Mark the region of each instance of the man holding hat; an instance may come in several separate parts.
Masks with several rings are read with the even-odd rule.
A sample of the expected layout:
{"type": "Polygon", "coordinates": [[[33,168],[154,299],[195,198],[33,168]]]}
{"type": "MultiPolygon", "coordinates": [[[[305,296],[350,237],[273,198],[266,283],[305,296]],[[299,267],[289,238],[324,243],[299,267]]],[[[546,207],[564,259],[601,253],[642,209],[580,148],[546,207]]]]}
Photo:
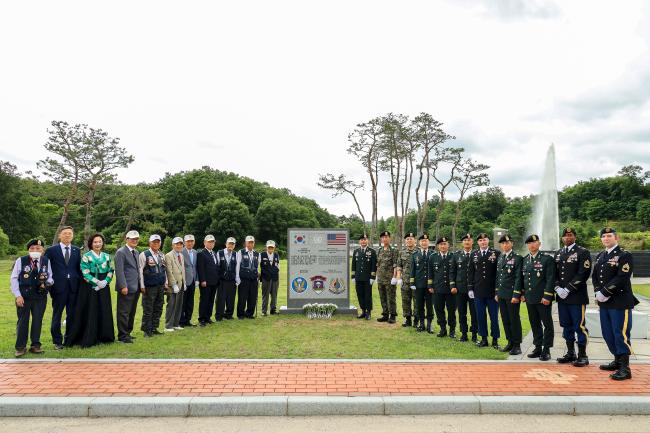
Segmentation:
{"type": "Polygon", "coordinates": [[[236,242],[235,238],[229,237],[226,241],[226,248],[218,251],[219,275],[220,284],[218,291],[217,303],[216,320],[224,319],[229,320],[233,319],[235,308],[237,269],[237,254],[234,250],[236,242]]]}
{"type": "Polygon", "coordinates": [[[618,244],[619,239],[615,229],[607,227],[600,231],[601,241],[605,249],[599,253],[596,259],[592,276],[592,280],[600,313],[600,320],[603,336],[609,350],[614,356],[614,360],[608,364],[601,365],[599,369],[607,371],[615,371],[609,377],[614,380],[622,380],[631,379],[632,375],[629,364],[629,357],[632,351],[630,336],[632,325],[632,311],[635,305],[639,303],[633,293],[630,279],[633,272],[633,257],[629,252],[621,248],[618,244]]]}
{"type": "Polygon", "coordinates": [[[447,238],[443,236],[437,240],[436,244],[438,251],[432,255],[429,261],[429,279],[432,281],[429,287],[433,289],[433,303],[438,323],[440,330],[437,336],[441,338],[449,335],[450,338],[455,338],[456,318],[456,301],[457,289],[450,279],[451,257],[449,253],[449,242],[447,238]],[[447,324],[449,324],[449,334],[447,334],[447,324]]]}
{"type": "Polygon", "coordinates": [[[533,342],[535,349],[527,357],[532,358],[538,358],[542,361],[548,361],[550,357],[550,349],[553,345],[554,335],[554,330],[552,316],[552,302],[554,298],[555,274],[555,264],[552,257],[540,251],[541,242],[538,235],[532,234],[525,240],[529,253],[524,259],[523,266],[523,290],[522,299],[527,305],[527,309],[533,335],[533,342]]]}
{"type": "Polygon", "coordinates": [[[135,314],[137,309],[137,305],[140,294],[140,274],[138,260],[139,253],[137,249],[139,241],[139,232],[132,230],[126,234],[126,244],[117,250],[114,258],[115,264],[115,289],[117,293],[116,319],[118,332],[118,341],[124,343],[133,343],[133,337],[130,333],[133,331],[135,314]]]}
{"type": "Polygon", "coordinates": [[[197,273],[198,277],[200,294],[199,307],[199,325],[203,327],[209,324],[214,323],[211,319],[215,298],[220,281],[218,257],[214,250],[216,239],[211,233],[204,237],[204,249],[198,254],[197,261],[197,273]]]}
{"type": "Polygon", "coordinates": [[[412,326],[415,321],[413,318],[415,309],[413,292],[409,286],[412,260],[412,254],[416,251],[415,241],[415,233],[409,232],[404,235],[405,243],[405,247],[400,251],[398,260],[397,271],[397,282],[401,287],[402,308],[405,321],[401,326],[408,327],[412,326]]]}
{"type": "Polygon", "coordinates": [[[271,299],[270,312],[271,315],[277,314],[276,308],[277,306],[277,297],[279,281],[279,256],[275,251],[276,243],[272,240],[268,240],[266,244],[266,251],[260,254],[260,269],[261,271],[260,278],[262,285],[262,315],[266,317],[269,303],[269,295],[271,299]]]}
{"type": "Polygon", "coordinates": [[[398,254],[397,249],[391,246],[391,237],[390,232],[384,230],[380,235],[381,246],[377,254],[377,276],[378,288],[382,310],[382,316],[376,320],[379,322],[387,322],[393,325],[396,321],[396,300],[397,268],[398,254]]]}
{"type": "Polygon", "coordinates": [[[497,261],[496,294],[495,298],[499,304],[499,309],[501,313],[501,318],[508,343],[501,351],[507,352],[511,355],[517,355],[521,354],[522,330],[520,316],[520,301],[523,287],[522,282],[522,274],[523,258],[513,251],[513,240],[511,236],[507,234],[502,236],[499,240],[502,252],[497,261]]]}
{"type": "Polygon", "coordinates": [[[468,341],[468,329],[472,334],[471,338],[473,342],[477,342],[477,326],[474,299],[469,296],[468,283],[468,272],[470,264],[470,257],[472,253],[473,240],[471,234],[467,233],[461,238],[463,249],[456,252],[452,255],[452,263],[450,269],[451,288],[457,288],[457,300],[458,318],[461,334],[459,341],[464,342],[468,341]],[[467,315],[468,309],[470,316],[470,324],[469,329],[467,323],[467,315]]]}
{"type": "Polygon", "coordinates": [[[470,258],[470,264],[468,274],[468,293],[470,298],[474,297],[478,327],[478,332],[481,337],[481,341],[477,342],[477,346],[482,347],[488,347],[488,334],[486,308],[490,317],[490,334],[492,338],[492,347],[498,350],[498,339],[500,336],[500,330],[498,320],[498,304],[495,298],[495,292],[497,268],[497,263],[500,253],[489,246],[489,238],[486,233],[482,233],[477,236],[479,249],[473,252],[470,258]]]}
{"type": "Polygon", "coordinates": [[[236,277],[238,285],[237,314],[238,319],[253,319],[255,314],[258,294],[258,286],[259,253],[254,250],[255,239],[251,234],[245,237],[245,248],[241,249],[237,254],[237,260],[236,277]]]}
{"type": "Polygon", "coordinates": [[[191,322],[193,313],[195,290],[196,286],[198,286],[198,275],[197,266],[198,258],[196,250],[194,249],[195,239],[191,233],[184,236],[184,246],[182,250],[183,259],[185,266],[186,288],[183,298],[183,302],[181,318],[179,323],[181,327],[192,327],[197,326],[191,322]]]}
{"type": "Polygon", "coordinates": [[[143,313],[141,327],[145,337],[151,337],[155,334],[158,335],[163,333],[158,328],[160,324],[160,319],[162,315],[164,300],[164,294],[165,290],[168,286],[165,256],[160,250],[162,241],[160,235],[156,234],[152,234],[149,239],[149,248],[141,253],[139,257],[140,280],[142,295],[142,303],[143,313]]]}
{"type": "Polygon", "coordinates": [[[10,287],[15,299],[16,308],[18,320],[16,330],[15,357],[22,357],[26,352],[27,339],[29,334],[31,342],[29,352],[36,354],[42,354],[40,338],[43,318],[47,304],[47,294],[54,283],[53,276],[48,257],[44,255],[43,241],[39,239],[32,239],[27,244],[28,254],[18,258],[15,262],[10,279],[10,287]],[[29,329],[30,317],[32,322],[29,329]]]}
{"type": "Polygon", "coordinates": [[[563,337],[566,343],[567,351],[563,357],[557,359],[557,363],[570,363],[577,367],[583,367],[589,364],[586,352],[586,347],[588,340],[588,332],[585,326],[585,316],[586,306],[589,302],[587,287],[587,281],[590,276],[592,265],[590,251],[576,244],[576,231],[572,228],[564,228],[562,235],[563,247],[555,253],[556,276],[555,289],[560,325],[563,329],[563,337]],[[576,336],[578,345],[578,355],[576,356],[575,348],[576,336]]]}
{"type": "Polygon", "coordinates": [[[354,250],[352,257],[351,272],[351,276],[355,283],[356,291],[359,304],[360,315],[356,318],[371,320],[372,302],[372,285],[376,277],[377,265],[377,256],[375,250],[368,247],[368,237],[364,234],[359,237],[360,247],[354,250]]]}
{"type": "Polygon", "coordinates": [[[427,321],[426,328],[429,334],[433,334],[432,325],[433,316],[432,295],[433,289],[431,288],[432,280],[429,271],[429,261],[432,254],[429,250],[429,236],[425,233],[418,238],[420,248],[415,251],[412,256],[410,279],[410,288],[415,292],[416,306],[416,321],[418,322],[416,332],[423,332],[425,328],[424,322],[425,316],[427,321]],[[426,307],[426,316],[425,313],[425,305],[426,307]]]}
{"type": "Polygon", "coordinates": [[[168,283],[165,291],[167,296],[167,302],[165,323],[165,332],[171,332],[184,329],[180,325],[184,294],[186,290],[186,278],[184,257],[182,253],[183,247],[183,239],[179,237],[175,237],[172,241],[172,250],[165,255],[167,278],[168,283]]]}

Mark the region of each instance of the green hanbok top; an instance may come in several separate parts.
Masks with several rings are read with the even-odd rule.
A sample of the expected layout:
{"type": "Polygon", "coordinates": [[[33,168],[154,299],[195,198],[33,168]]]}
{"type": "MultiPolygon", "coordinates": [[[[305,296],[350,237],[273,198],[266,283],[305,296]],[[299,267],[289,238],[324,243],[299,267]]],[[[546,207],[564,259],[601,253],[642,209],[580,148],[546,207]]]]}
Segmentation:
{"type": "Polygon", "coordinates": [[[109,254],[101,251],[98,257],[94,251],[89,251],[83,254],[80,267],[82,272],[83,277],[92,287],[96,287],[97,283],[101,280],[106,280],[108,285],[110,283],[113,277],[113,273],[114,269],[111,265],[111,258],[109,254]]]}

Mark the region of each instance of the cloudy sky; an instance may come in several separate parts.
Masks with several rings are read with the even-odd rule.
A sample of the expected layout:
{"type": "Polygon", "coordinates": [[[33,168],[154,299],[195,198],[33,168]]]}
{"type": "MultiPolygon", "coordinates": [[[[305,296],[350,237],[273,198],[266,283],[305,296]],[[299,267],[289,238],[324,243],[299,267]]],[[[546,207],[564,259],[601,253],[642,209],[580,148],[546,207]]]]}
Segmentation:
{"type": "MultiPolygon", "coordinates": [[[[474,159],[490,165],[491,181],[513,196],[537,191],[546,149],[552,141],[557,149],[559,187],[587,178],[614,174],[623,164],[638,163],[650,169],[650,11],[649,2],[553,1],[515,0],[491,1],[346,1],[112,2],[62,1],[5,2],[0,8],[0,159],[11,161],[22,170],[35,170],[35,161],[45,156],[43,148],[49,123],[54,119],[100,127],[120,139],[137,161],[118,175],[123,182],[155,181],[168,171],[189,170],[207,164],[217,169],[232,171],[315,199],[335,214],[351,214],[355,208],[348,199],[333,199],[316,185],[318,172],[343,172],[361,181],[363,173],[346,153],[347,135],[356,124],[391,111],[411,115],[425,111],[440,120],[474,159]]],[[[381,214],[390,215],[389,192],[384,191],[381,214]]]]}

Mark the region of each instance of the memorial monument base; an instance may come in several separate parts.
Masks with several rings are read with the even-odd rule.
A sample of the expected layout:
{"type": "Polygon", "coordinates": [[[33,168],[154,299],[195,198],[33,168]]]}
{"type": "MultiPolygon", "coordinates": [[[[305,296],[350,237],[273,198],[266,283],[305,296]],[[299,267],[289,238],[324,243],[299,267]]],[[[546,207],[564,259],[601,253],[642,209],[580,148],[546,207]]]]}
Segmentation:
{"type": "MultiPolygon", "coordinates": [[[[632,339],[648,339],[648,313],[632,310],[632,327],[630,335],[632,339]]],[[[588,329],[590,337],[602,338],[602,332],[600,324],[600,314],[598,309],[588,308],[585,315],[586,328],[588,329]]]]}
{"type": "MultiPolygon", "coordinates": [[[[303,314],[303,309],[299,307],[293,307],[281,306],[279,310],[279,314],[303,314]]],[[[339,306],[336,311],[334,315],[343,314],[352,314],[357,315],[358,311],[356,306],[351,305],[346,308],[339,306]]]]}

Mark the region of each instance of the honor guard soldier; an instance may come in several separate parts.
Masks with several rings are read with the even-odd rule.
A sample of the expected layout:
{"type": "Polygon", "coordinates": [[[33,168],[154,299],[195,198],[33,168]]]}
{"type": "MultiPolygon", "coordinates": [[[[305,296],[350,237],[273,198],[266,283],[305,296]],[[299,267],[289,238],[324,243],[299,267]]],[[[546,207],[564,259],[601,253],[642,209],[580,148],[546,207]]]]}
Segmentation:
{"type": "Polygon", "coordinates": [[[377,254],[377,276],[378,288],[382,309],[382,316],[376,320],[379,322],[387,322],[393,325],[396,321],[396,294],[398,253],[397,249],[391,246],[391,237],[390,232],[385,231],[380,234],[381,245],[377,254]]]}
{"type": "Polygon", "coordinates": [[[477,241],[479,245],[479,249],[473,252],[470,258],[468,277],[468,286],[470,297],[474,297],[478,327],[478,332],[481,337],[481,341],[477,342],[477,346],[482,347],[488,347],[488,338],[486,308],[490,317],[490,332],[492,339],[492,347],[498,349],[498,339],[500,336],[500,331],[498,321],[498,304],[495,300],[495,293],[497,262],[500,253],[494,249],[489,247],[489,238],[487,234],[482,233],[477,236],[477,241]]]}
{"type": "Polygon", "coordinates": [[[415,233],[409,232],[404,236],[405,242],[405,247],[400,251],[399,255],[397,271],[397,282],[401,287],[402,308],[405,319],[404,323],[401,325],[404,327],[410,327],[416,322],[413,318],[415,310],[413,291],[411,289],[409,284],[411,271],[412,255],[416,251],[415,241],[415,233]]]}
{"type": "Polygon", "coordinates": [[[368,247],[368,239],[365,234],[359,237],[360,247],[353,252],[352,263],[352,279],[355,280],[355,285],[359,303],[360,315],[356,318],[369,320],[371,319],[372,301],[372,287],[377,271],[377,257],[376,253],[373,249],[368,247]]]}
{"type": "Polygon", "coordinates": [[[513,241],[510,235],[505,234],[499,240],[502,252],[497,262],[496,299],[499,305],[503,326],[508,343],[501,351],[507,352],[511,355],[518,355],[522,353],[520,346],[522,341],[522,330],[520,316],[520,300],[523,287],[522,282],[522,270],[523,258],[513,251],[513,241]]]}
{"type": "Polygon", "coordinates": [[[438,323],[440,330],[436,337],[444,337],[448,335],[451,338],[455,338],[456,318],[456,299],[457,289],[454,284],[452,289],[450,276],[452,263],[451,256],[449,253],[449,243],[447,237],[442,237],[437,240],[436,244],[438,251],[436,254],[432,254],[429,261],[429,279],[433,282],[429,287],[433,289],[433,302],[438,323]],[[449,334],[447,334],[447,323],[449,326],[449,334]]]}
{"type": "Polygon", "coordinates": [[[415,291],[416,307],[417,332],[421,332],[425,329],[424,320],[425,316],[427,320],[426,329],[429,334],[433,334],[432,325],[433,316],[432,295],[433,289],[431,288],[432,282],[429,272],[429,261],[432,254],[429,250],[429,236],[425,233],[418,238],[420,248],[415,251],[412,255],[411,271],[410,276],[410,288],[415,291]],[[426,316],[425,313],[425,306],[426,308],[426,316]]]}
{"type": "Polygon", "coordinates": [[[601,241],[605,249],[599,253],[596,259],[592,276],[592,280],[598,305],[600,310],[600,320],[603,337],[609,350],[614,356],[614,360],[608,364],[601,365],[600,369],[608,371],[616,371],[609,376],[615,380],[631,379],[632,375],[629,365],[629,357],[632,352],[630,337],[632,325],[632,310],[639,302],[633,294],[630,280],[633,270],[633,258],[631,254],[623,249],[618,244],[618,237],[615,229],[608,227],[600,231],[601,241]]]}
{"type": "Polygon", "coordinates": [[[565,246],[555,253],[556,275],[555,291],[558,308],[560,326],[563,328],[563,337],[566,341],[567,353],[562,357],[557,359],[557,363],[571,363],[577,367],[583,367],[589,364],[586,352],[586,347],[588,340],[588,332],[585,326],[585,312],[589,299],[587,289],[587,281],[590,276],[592,266],[591,261],[591,256],[588,250],[576,244],[576,231],[572,228],[565,228],[562,233],[562,241],[565,246]],[[578,347],[578,354],[576,358],[575,348],[576,336],[578,347]]]}
{"type": "Polygon", "coordinates": [[[47,304],[47,293],[54,283],[53,276],[48,257],[43,255],[43,241],[39,239],[33,239],[28,242],[27,247],[29,254],[18,258],[15,263],[10,280],[11,291],[15,298],[16,309],[18,319],[16,329],[15,357],[22,357],[26,352],[28,333],[31,341],[29,352],[36,354],[42,354],[40,338],[43,318],[47,304]],[[29,329],[30,317],[32,322],[29,329]]]}
{"type": "Polygon", "coordinates": [[[550,361],[550,349],[553,345],[554,333],[552,314],[552,303],[554,296],[553,288],[555,284],[555,263],[552,257],[540,251],[541,242],[538,235],[534,234],[525,239],[529,254],[524,258],[523,271],[523,283],[524,293],[521,297],[527,305],[527,309],[532,332],[535,349],[529,354],[527,358],[538,358],[542,361],[550,361]]]}
{"type": "Polygon", "coordinates": [[[470,257],[472,253],[473,240],[471,234],[467,233],[461,239],[463,249],[452,254],[452,262],[450,270],[451,287],[457,289],[457,302],[458,318],[461,335],[459,341],[464,342],[468,341],[468,331],[472,333],[472,341],[477,342],[477,327],[473,293],[471,298],[468,292],[468,271],[470,263],[470,257]],[[470,325],[468,329],[467,320],[467,315],[468,309],[470,316],[470,325]]]}

